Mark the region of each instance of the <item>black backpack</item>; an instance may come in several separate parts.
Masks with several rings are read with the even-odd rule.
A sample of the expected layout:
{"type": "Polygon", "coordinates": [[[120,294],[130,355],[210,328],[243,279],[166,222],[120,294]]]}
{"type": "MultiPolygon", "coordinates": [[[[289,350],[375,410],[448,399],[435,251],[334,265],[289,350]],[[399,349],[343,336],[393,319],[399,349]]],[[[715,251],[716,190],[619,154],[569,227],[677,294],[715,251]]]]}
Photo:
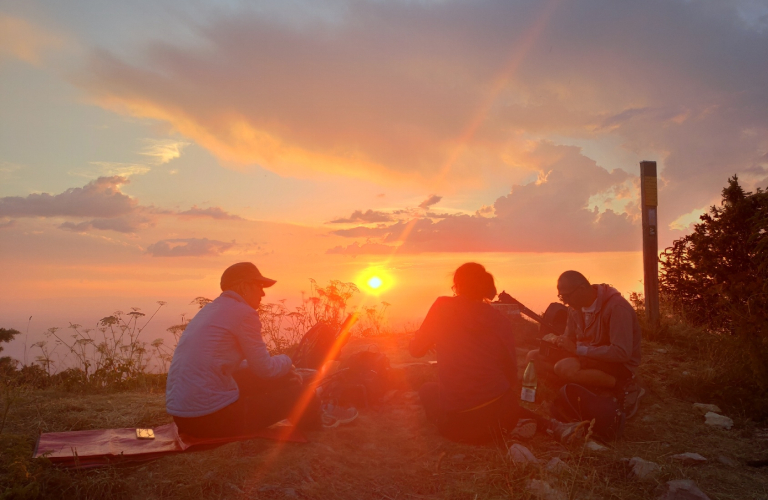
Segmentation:
{"type": "Polygon", "coordinates": [[[624,430],[626,416],[618,400],[612,397],[596,395],[585,387],[572,383],[567,383],[560,389],[553,403],[552,414],[554,418],[563,422],[575,422],[596,420],[592,431],[600,438],[608,441],[620,438],[624,430]]]}
{"type": "MultiPolygon", "coordinates": [[[[306,368],[318,370],[327,359],[333,348],[337,337],[337,331],[327,323],[319,322],[306,332],[293,354],[292,357],[293,364],[298,368],[306,368]]],[[[337,357],[333,355],[333,360],[337,357]]]]}
{"type": "Polygon", "coordinates": [[[342,362],[338,371],[331,375],[320,384],[323,388],[322,400],[331,401],[343,406],[353,405],[357,407],[366,407],[378,403],[380,399],[390,387],[390,363],[388,357],[382,353],[369,351],[366,350],[352,354],[342,362]]]}

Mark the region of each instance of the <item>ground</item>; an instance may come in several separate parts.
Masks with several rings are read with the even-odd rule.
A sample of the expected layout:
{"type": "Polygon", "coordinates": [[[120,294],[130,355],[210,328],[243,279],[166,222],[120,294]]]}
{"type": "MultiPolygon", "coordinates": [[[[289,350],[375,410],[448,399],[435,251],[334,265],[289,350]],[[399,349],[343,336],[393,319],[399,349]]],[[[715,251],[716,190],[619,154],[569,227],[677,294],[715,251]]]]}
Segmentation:
{"type": "MultiPolygon", "coordinates": [[[[171,421],[164,409],[164,394],[156,389],[96,394],[48,391],[23,392],[11,407],[0,443],[0,498],[64,497],[69,498],[247,498],[368,499],[450,498],[461,499],[508,498],[535,498],[526,488],[531,479],[542,479],[571,499],[655,499],[668,479],[692,478],[711,499],[768,499],[768,470],[745,465],[748,460],[768,458],[768,441],[762,428],[740,414],[731,414],[736,426],[728,431],[705,426],[703,417],[692,408],[693,401],[673,398],[666,385],[693,366],[685,352],[673,346],[644,342],[642,376],[648,392],[637,415],[628,422],[624,438],[597,453],[578,445],[567,448],[542,435],[524,443],[543,464],[518,465],[508,460],[504,446],[469,446],[444,441],[427,422],[413,389],[425,379],[435,375],[427,365],[395,370],[399,390],[390,401],[375,408],[361,409],[359,418],[353,423],[331,430],[308,433],[310,444],[280,443],[259,439],[229,444],[213,450],[169,456],[147,463],[87,471],[61,471],[39,461],[30,460],[36,433],[114,427],[152,427],[171,421]],[[645,480],[630,478],[623,458],[636,457],[652,461],[662,466],[657,474],[645,480]],[[686,467],[672,462],[670,455],[693,451],[707,458],[707,464],[686,467]],[[569,467],[555,474],[547,471],[543,463],[559,456],[569,467]],[[729,467],[717,460],[722,455],[738,463],[729,467]]],[[[408,356],[406,334],[354,340],[344,350],[350,352],[375,342],[396,366],[418,361],[408,356]]]]}

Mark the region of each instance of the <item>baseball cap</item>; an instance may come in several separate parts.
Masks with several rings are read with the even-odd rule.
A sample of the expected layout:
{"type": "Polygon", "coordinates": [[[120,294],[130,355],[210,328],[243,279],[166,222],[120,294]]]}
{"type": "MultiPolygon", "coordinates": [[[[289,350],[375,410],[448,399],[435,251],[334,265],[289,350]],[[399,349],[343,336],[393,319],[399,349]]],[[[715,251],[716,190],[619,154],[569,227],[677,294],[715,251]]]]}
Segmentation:
{"type": "Polygon", "coordinates": [[[239,282],[244,281],[257,281],[261,283],[264,288],[273,286],[277,281],[264,277],[255,265],[250,262],[241,262],[232,265],[225,270],[221,277],[220,285],[222,290],[227,290],[239,282]]]}

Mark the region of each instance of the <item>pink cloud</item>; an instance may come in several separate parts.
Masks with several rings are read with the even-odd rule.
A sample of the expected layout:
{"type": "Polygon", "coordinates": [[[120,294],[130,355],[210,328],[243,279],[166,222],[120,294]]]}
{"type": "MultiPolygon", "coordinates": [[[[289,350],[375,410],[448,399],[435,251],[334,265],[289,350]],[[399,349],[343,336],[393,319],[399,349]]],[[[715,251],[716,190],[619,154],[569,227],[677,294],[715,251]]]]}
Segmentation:
{"type": "Polygon", "coordinates": [[[195,205],[190,209],[182,212],[178,212],[179,216],[191,218],[210,218],[218,220],[244,220],[243,218],[237,215],[231,214],[218,207],[199,208],[195,205]]]}
{"type": "MultiPolygon", "coordinates": [[[[598,207],[590,208],[589,201],[594,195],[614,191],[623,194],[621,187],[630,176],[621,170],[607,171],[582,155],[576,147],[556,146],[544,143],[532,152],[532,159],[546,166],[546,176],[543,172],[538,181],[513,186],[510,193],[497,199],[492,207],[474,215],[445,215],[437,221],[427,217],[371,228],[362,226],[333,232],[337,236],[379,238],[381,246],[397,243],[406,235],[398,252],[405,253],[440,252],[479,252],[496,251],[519,252],[580,252],[638,250],[640,243],[638,219],[634,206],[628,207],[629,212],[618,213],[611,209],[600,211],[598,207]]],[[[331,253],[363,254],[370,248],[371,253],[380,253],[382,248],[369,242],[363,245],[354,244],[346,247],[336,247],[331,253]]]]}
{"type": "Polygon", "coordinates": [[[130,182],[127,178],[119,176],[112,177],[101,177],[80,188],[71,188],[57,195],[52,195],[47,193],[37,194],[31,194],[25,197],[11,196],[0,198],[0,216],[11,217],[52,217],[61,216],[84,217],[114,217],[131,213],[137,205],[137,201],[119,191],[120,186],[130,182]]]}
{"type": "Polygon", "coordinates": [[[386,222],[392,220],[392,216],[386,213],[369,209],[364,212],[360,210],[356,210],[348,218],[338,218],[328,222],[333,224],[342,223],[369,223],[386,222]]]}
{"type": "Polygon", "coordinates": [[[202,256],[216,256],[233,247],[235,243],[230,243],[204,238],[187,238],[185,239],[171,239],[161,240],[148,246],[146,252],[154,257],[179,257],[202,256]]]}

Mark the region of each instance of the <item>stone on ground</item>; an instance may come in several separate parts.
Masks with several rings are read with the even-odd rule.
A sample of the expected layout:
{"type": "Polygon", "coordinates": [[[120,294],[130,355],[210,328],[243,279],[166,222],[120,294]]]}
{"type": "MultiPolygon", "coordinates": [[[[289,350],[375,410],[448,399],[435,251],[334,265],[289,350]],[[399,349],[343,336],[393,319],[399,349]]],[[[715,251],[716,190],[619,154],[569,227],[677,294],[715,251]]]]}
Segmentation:
{"type": "Polygon", "coordinates": [[[670,458],[686,465],[695,465],[705,463],[707,462],[707,459],[701,455],[696,453],[687,452],[680,454],[672,455],[670,458]]]}
{"type": "Polygon", "coordinates": [[[567,464],[564,461],[557,457],[553,457],[547,464],[545,468],[550,472],[557,474],[568,470],[569,468],[567,464]]]}
{"type": "Polygon", "coordinates": [[[725,429],[730,429],[733,425],[733,420],[728,417],[710,411],[705,414],[705,424],[708,425],[725,429]]]}
{"type": "Polygon", "coordinates": [[[723,455],[719,455],[717,458],[718,462],[727,466],[732,467],[737,467],[739,466],[739,462],[729,457],[723,455]]]}
{"type": "Polygon", "coordinates": [[[586,448],[591,451],[599,452],[606,451],[608,448],[594,441],[588,441],[585,445],[586,448]]]}
{"type": "Polygon", "coordinates": [[[518,463],[538,463],[538,461],[529,449],[519,444],[513,444],[508,450],[508,456],[513,462],[518,463]]]}
{"type": "Polygon", "coordinates": [[[527,483],[527,490],[535,497],[540,500],[568,500],[568,496],[563,492],[553,487],[547,482],[542,480],[532,479],[527,483]]]}
{"type": "Polygon", "coordinates": [[[720,413],[721,409],[717,405],[711,404],[698,403],[694,403],[693,406],[694,409],[699,412],[703,415],[709,412],[720,413]]]}
{"type": "Polygon", "coordinates": [[[634,457],[628,461],[628,462],[632,470],[632,475],[639,479],[645,479],[650,477],[660,469],[659,465],[653,462],[644,460],[639,457],[634,457]]]}
{"type": "Polygon", "coordinates": [[[665,490],[658,500],[710,500],[709,497],[698,488],[694,481],[690,480],[673,480],[667,482],[665,490]]]}

